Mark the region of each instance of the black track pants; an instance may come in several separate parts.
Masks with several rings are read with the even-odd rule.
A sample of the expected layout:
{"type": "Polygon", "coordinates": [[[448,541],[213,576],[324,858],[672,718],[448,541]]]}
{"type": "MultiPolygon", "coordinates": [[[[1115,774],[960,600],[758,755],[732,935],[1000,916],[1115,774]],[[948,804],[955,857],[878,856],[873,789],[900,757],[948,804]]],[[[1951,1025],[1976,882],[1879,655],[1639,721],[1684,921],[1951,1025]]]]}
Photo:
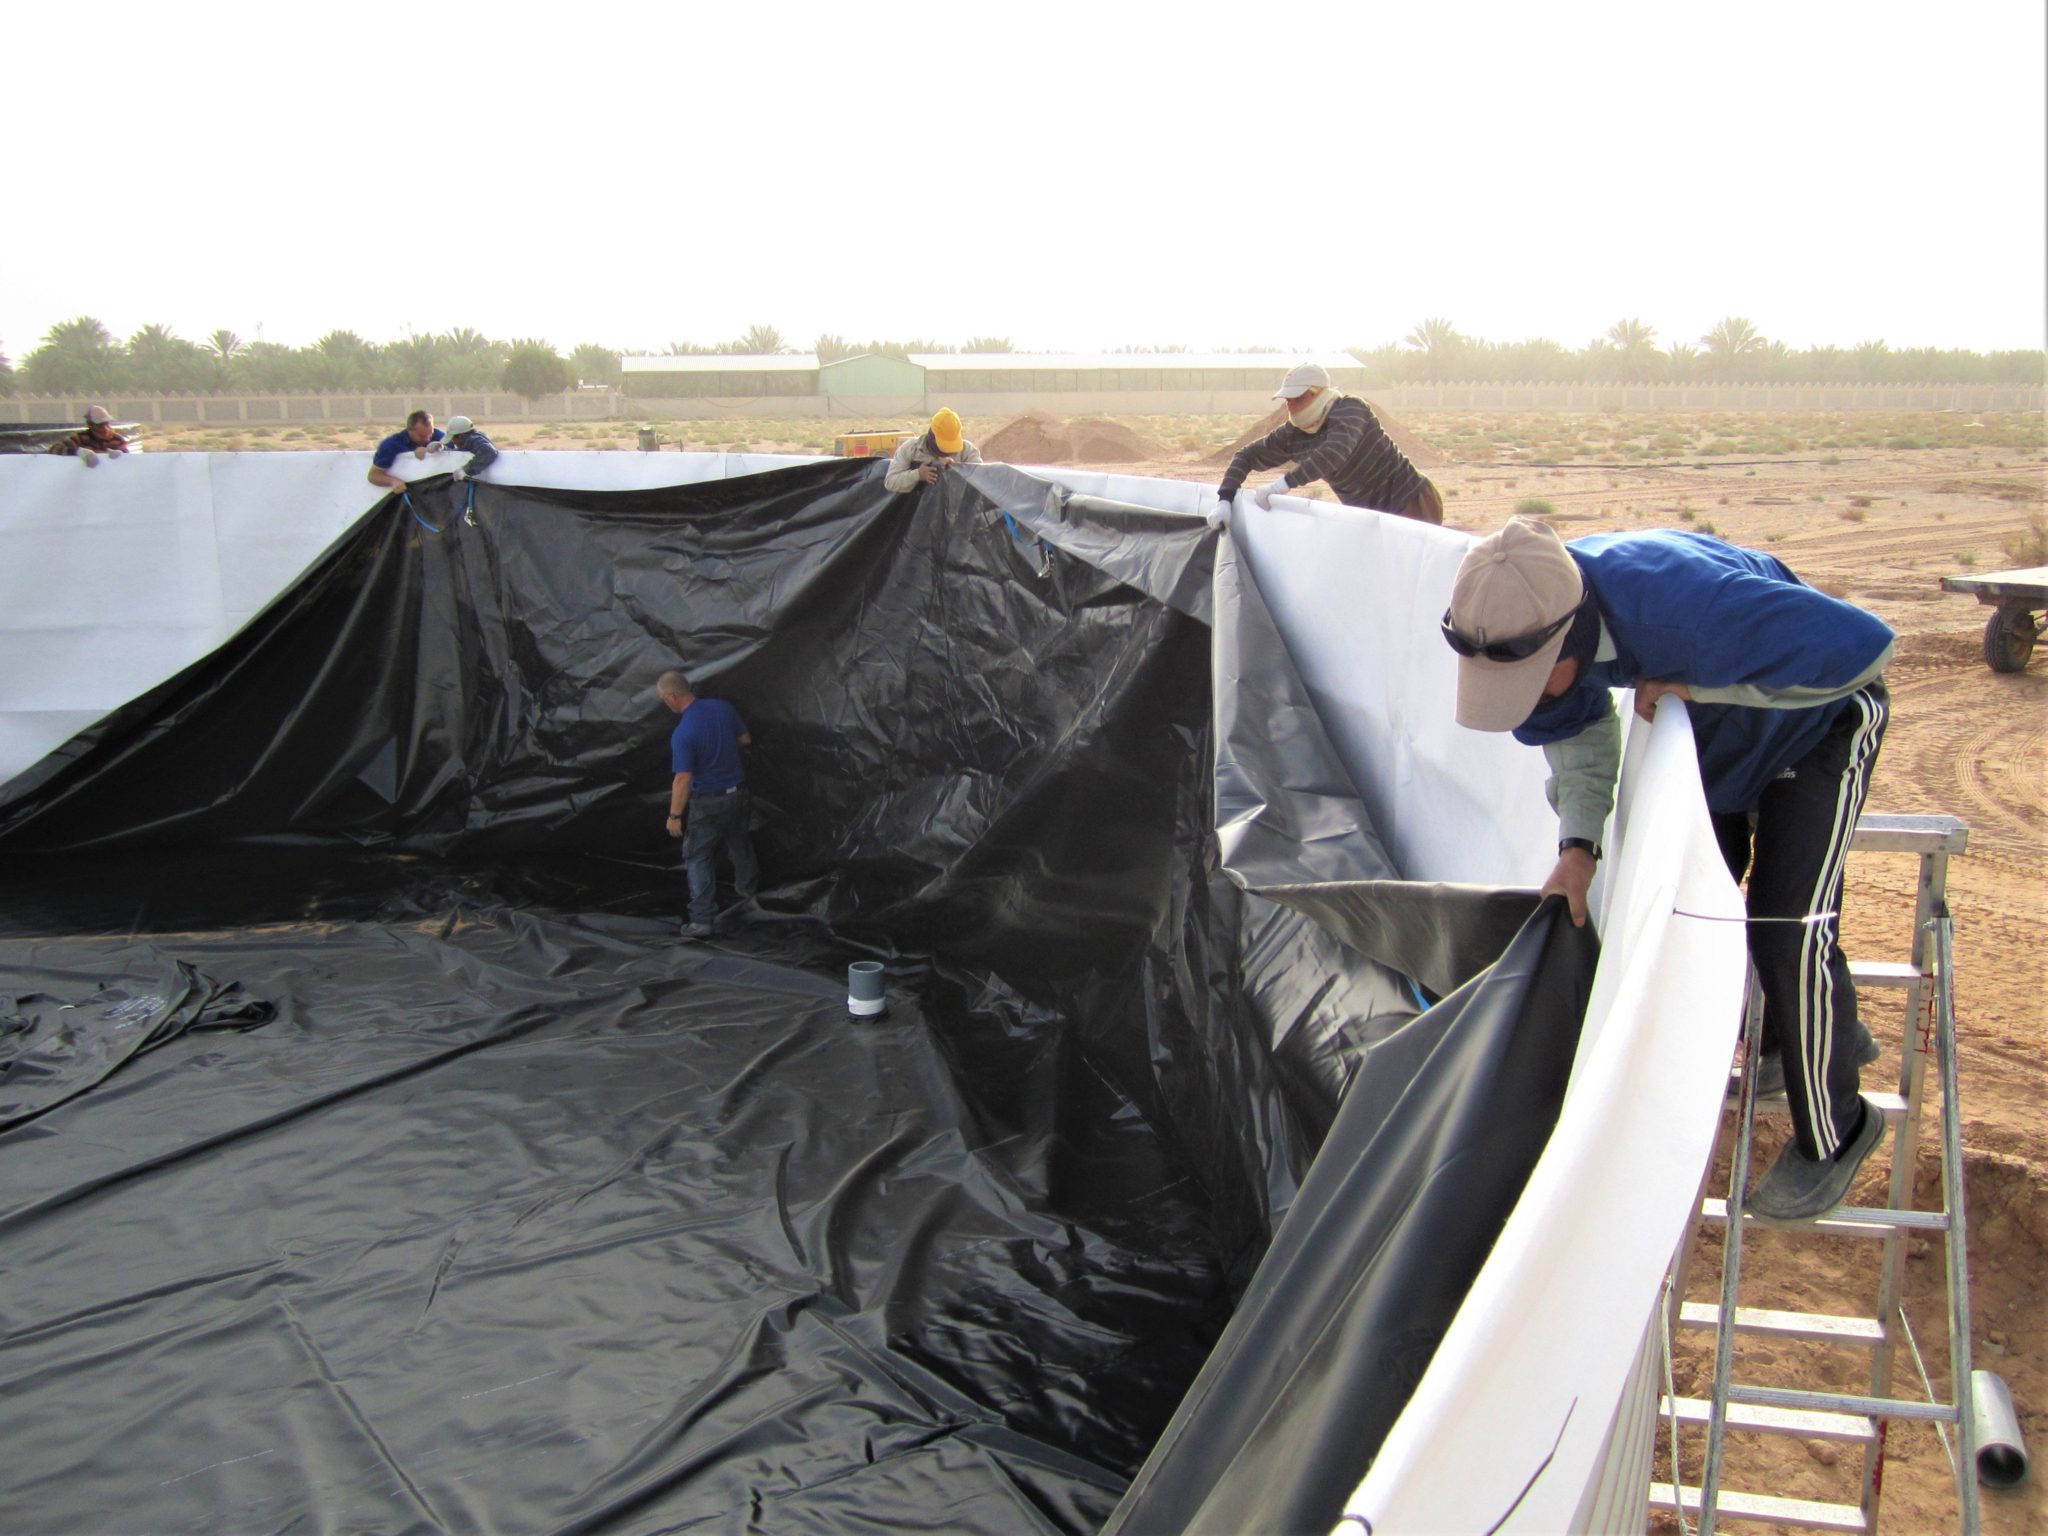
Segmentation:
{"type": "Polygon", "coordinates": [[[1717,813],[1712,820],[1732,876],[1748,875],[1748,911],[1752,920],[1748,941],[1764,998],[1763,1040],[1781,1054],[1797,1143],[1808,1158],[1832,1157],[1859,1122],[1859,1071],[1855,1059],[1857,1009],[1855,993],[1839,942],[1839,910],[1847,850],[1866,797],[1888,719],[1888,694],[1880,679],[1853,695],[1826,736],[1786,774],[1764,789],[1753,819],[1743,813],[1717,813]]]}

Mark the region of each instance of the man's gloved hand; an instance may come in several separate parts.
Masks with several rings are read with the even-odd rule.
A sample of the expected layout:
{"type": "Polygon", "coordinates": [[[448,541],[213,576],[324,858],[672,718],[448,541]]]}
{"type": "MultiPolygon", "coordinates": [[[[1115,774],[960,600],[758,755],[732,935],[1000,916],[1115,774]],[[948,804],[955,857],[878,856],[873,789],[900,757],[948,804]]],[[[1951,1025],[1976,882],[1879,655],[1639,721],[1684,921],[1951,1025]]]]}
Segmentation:
{"type": "Polygon", "coordinates": [[[434,440],[426,444],[423,451],[428,454],[438,454],[444,452],[447,446],[445,440],[434,440]]]}
{"type": "Polygon", "coordinates": [[[452,471],[452,476],[455,481],[460,482],[465,481],[468,477],[468,471],[466,467],[458,465],[452,471]]]}
{"type": "Polygon", "coordinates": [[[1283,477],[1257,489],[1253,494],[1253,503],[1262,510],[1269,510],[1271,499],[1275,494],[1290,491],[1283,477]]]}
{"type": "Polygon", "coordinates": [[[88,468],[96,466],[99,461],[100,455],[90,448],[80,448],[78,456],[88,468]]]}
{"type": "Polygon", "coordinates": [[[1232,511],[1232,502],[1220,496],[1215,499],[1211,508],[1206,515],[1208,526],[1213,529],[1220,530],[1228,526],[1229,518],[1232,511]]]}

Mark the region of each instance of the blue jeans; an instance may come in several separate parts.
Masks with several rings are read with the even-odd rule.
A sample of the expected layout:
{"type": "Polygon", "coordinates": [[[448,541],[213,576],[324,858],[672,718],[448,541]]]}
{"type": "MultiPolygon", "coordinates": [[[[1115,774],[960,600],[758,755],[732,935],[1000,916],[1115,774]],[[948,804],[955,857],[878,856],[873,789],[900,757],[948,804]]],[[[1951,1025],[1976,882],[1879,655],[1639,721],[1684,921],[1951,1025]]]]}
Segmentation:
{"type": "Polygon", "coordinates": [[[722,846],[733,867],[735,885],[741,898],[752,898],[759,889],[759,868],[749,832],[749,796],[743,786],[729,793],[689,797],[688,818],[681,851],[689,892],[689,921],[709,925],[715,917],[716,878],[715,855],[722,846]]]}

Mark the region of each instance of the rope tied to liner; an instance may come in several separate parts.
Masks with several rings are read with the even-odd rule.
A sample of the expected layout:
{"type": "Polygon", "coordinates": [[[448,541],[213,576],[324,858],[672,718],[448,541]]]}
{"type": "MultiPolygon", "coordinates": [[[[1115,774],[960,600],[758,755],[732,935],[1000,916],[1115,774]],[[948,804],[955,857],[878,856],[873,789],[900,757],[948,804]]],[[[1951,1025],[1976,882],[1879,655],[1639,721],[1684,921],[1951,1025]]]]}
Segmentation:
{"type": "Polygon", "coordinates": [[[401,491],[401,501],[414,520],[429,532],[439,535],[443,530],[427,522],[414,507],[410,500],[409,491],[401,491]]]}

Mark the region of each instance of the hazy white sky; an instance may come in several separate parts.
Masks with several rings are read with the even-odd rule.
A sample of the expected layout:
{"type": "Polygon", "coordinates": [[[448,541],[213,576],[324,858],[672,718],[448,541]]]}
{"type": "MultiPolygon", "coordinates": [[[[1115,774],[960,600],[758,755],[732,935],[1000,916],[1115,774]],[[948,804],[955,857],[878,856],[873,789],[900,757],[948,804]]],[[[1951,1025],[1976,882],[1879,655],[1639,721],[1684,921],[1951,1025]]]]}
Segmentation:
{"type": "Polygon", "coordinates": [[[1546,336],[1576,348],[1623,316],[1647,320],[1665,345],[1737,313],[1791,346],[1871,340],[1985,350],[2044,345],[2048,209],[2042,0],[1718,0],[1714,3],[1136,3],[1029,0],[873,9],[841,4],[343,5],[115,4],[11,14],[1,116],[16,169],[0,263],[0,349],[18,363],[55,321],[90,312],[121,336],[158,321],[195,340],[217,327],[296,345],[341,326],[376,340],[455,327],[656,351],[670,341],[718,342],[762,322],[789,338],[1007,335],[1023,350],[1091,350],[1129,344],[1319,348],[1396,341],[1429,315],[1494,341],[1546,336]]]}

